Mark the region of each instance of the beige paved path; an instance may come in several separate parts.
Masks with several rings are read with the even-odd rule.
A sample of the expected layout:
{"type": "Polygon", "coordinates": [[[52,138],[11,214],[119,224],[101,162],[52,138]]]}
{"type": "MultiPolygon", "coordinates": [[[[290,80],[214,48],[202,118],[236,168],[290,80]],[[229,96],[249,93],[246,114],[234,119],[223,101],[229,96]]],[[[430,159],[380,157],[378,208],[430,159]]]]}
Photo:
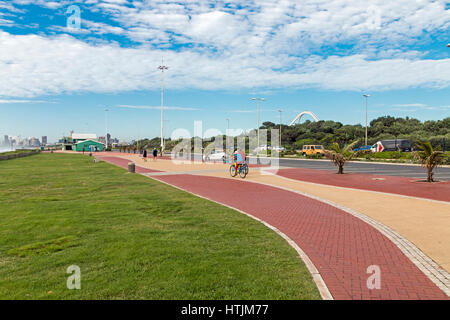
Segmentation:
{"type": "MultiPolygon", "coordinates": [[[[445,270],[450,271],[450,203],[441,202],[424,199],[380,193],[375,192],[337,187],[298,181],[289,179],[274,175],[262,174],[258,168],[251,168],[246,181],[261,183],[301,192],[330,201],[334,203],[359,212],[382,223],[400,234],[414,244],[445,270]]],[[[195,174],[219,177],[230,179],[240,179],[230,177],[228,173],[229,165],[220,164],[182,163],[176,164],[169,160],[158,159],[156,162],[150,159],[145,163],[135,155],[120,155],[120,157],[135,161],[138,165],[162,171],[191,172],[195,174]]]]}

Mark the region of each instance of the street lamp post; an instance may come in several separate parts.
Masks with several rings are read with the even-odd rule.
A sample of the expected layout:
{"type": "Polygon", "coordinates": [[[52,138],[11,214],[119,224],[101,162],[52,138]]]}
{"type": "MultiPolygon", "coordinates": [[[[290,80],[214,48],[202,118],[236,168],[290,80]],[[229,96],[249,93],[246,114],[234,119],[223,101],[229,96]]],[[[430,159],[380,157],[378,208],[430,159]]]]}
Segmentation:
{"type": "Polygon", "coordinates": [[[159,71],[160,69],[162,74],[161,83],[161,155],[164,151],[164,146],[165,148],[164,141],[164,128],[163,130],[164,124],[164,116],[163,112],[164,100],[164,71],[169,69],[168,68],[168,67],[164,65],[163,60],[162,58],[162,64],[158,67],[159,71]]]}
{"type": "MultiPolygon", "coordinates": [[[[169,120],[164,120],[165,123],[168,123],[171,121],[169,120]]],[[[165,126],[167,130],[169,127],[169,125],[168,124],[165,126]]],[[[165,135],[165,131],[163,131],[163,135],[165,135]]],[[[167,131],[170,132],[170,130],[167,131]]]]}
{"type": "Polygon", "coordinates": [[[280,120],[279,135],[279,147],[281,147],[281,143],[282,139],[281,136],[282,132],[281,134],[282,126],[282,114],[283,110],[278,110],[280,116],[280,120]]]}
{"type": "Polygon", "coordinates": [[[366,103],[366,114],[365,119],[365,144],[367,147],[368,139],[368,98],[371,96],[368,94],[363,94],[363,97],[365,97],[366,103]]]}
{"type": "Polygon", "coordinates": [[[226,118],[227,124],[227,131],[226,135],[228,133],[230,126],[229,127],[230,121],[230,119],[228,118],[226,118]]]}
{"type": "Polygon", "coordinates": [[[107,116],[107,112],[109,111],[107,108],[103,111],[105,111],[105,134],[106,150],[108,147],[108,124],[107,120],[108,120],[107,116]]]}
{"type": "Polygon", "coordinates": [[[265,101],[265,98],[252,98],[252,100],[256,100],[257,102],[257,111],[258,115],[257,116],[257,135],[258,149],[260,146],[260,103],[261,101],[265,101]]]}

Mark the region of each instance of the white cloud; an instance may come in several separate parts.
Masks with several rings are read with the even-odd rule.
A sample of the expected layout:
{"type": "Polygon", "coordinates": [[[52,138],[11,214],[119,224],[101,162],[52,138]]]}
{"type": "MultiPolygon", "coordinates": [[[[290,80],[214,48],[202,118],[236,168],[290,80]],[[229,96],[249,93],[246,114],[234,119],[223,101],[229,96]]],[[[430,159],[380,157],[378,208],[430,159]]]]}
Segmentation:
{"type": "Polygon", "coordinates": [[[423,107],[427,107],[427,105],[426,104],[418,103],[414,103],[410,104],[395,104],[394,107],[420,107],[418,108],[423,107]]]}
{"type": "Polygon", "coordinates": [[[446,10],[446,0],[399,0],[390,2],[382,0],[312,0],[294,1],[290,0],[270,1],[233,1],[226,6],[224,2],[208,0],[192,1],[157,1],[134,2],[134,8],[124,3],[98,2],[95,8],[110,15],[129,32],[128,36],[136,41],[146,41],[152,43],[191,43],[202,46],[228,50],[234,53],[241,51],[267,52],[282,51],[295,54],[338,43],[359,41],[366,47],[383,45],[384,49],[399,47],[401,41],[408,41],[412,38],[437,30],[446,31],[450,25],[450,10],[446,10]]]}
{"type": "MultiPolygon", "coordinates": [[[[118,107],[122,108],[135,109],[142,109],[157,110],[161,110],[161,106],[150,106],[130,105],[119,105],[118,107]]],[[[185,111],[195,111],[199,110],[198,108],[186,107],[168,106],[164,106],[164,110],[168,110],[185,111]]]]}
{"type": "Polygon", "coordinates": [[[221,54],[211,56],[208,52],[184,51],[164,51],[146,48],[122,48],[115,44],[107,44],[91,45],[66,35],[49,38],[37,35],[12,35],[0,31],[0,96],[27,97],[68,92],[114,92],[144,89],[149,90],[160,88],[160,74],[157,69],[163,55],[169,67],[166,84],[169,89],[226,89],[264,87],[316,87],[343,90],[356,90],[365,89],[376,90],[399,89],[418,86],[439,87],[446,87],[450,85],[450,59],[433,60],[399,59],[368,60],[365,55],[353,55],[345,57],[332,56],[327,58],[313,56],[307,59],[290,57],[275,60],[272,56],[225,55],[221,54]],[[276,70],[281,65],[286,68],[282,71],[276,70]]]}
{"type": "Polygon", "coordinates": [[[48,103],[48,101],[36,100],[26,100],[8,99],[0,99],[0,104],[15,104],[20,103],[18,104],[27,103],[48,103]]]}
{"type": "Polygon", "coordinates": [[[25,5],[32,4],[42,6],[51,9],[56,9],[64,6],[73,1],[67,0],[54,1],[44,0],[13,0],[14,3],[21,5],[25,5]]]}
{"type": "MultiPolygon", "coordinates": [[[[450,10],[446,9],[446,1],[406,0],[390,1],[364,0],[244,1],[236,0],[227,3],[209,0],[191,1],[137,1],[115,0],[102,1],[90,0],[84,2],[82,13],[88,9],[97,14],[106,15],[115,21],[114,26],[98,21],[82,20],[83,29],[78,32],[57,25],[50,30],[72,34],[55,36],[37,35],[12,35],[0,30],[0,96],[27,97],[68,92],[111,92],[158,89],[160,85],[160,74],[156,69],[163,55],[169,66],[166,84],[169,89],[207,89],[297,88],[312,87],[339,90],[385,90],[415,87],[450,87],[450,59],[426,59],[426,52],[418,50],[405,50],[404,46],[416,42],[422,34],[447,31],[450,26],[450,10]],[[106,34],[122,35],[142,44],[131,48],[122,47],[117,43],[107,41],[106,34]],[[348,45],[345,54],[334,53],[335,45],[348,45]],[[87,35],[88,39],[84,41],[75,38],[87,35]]],[[[37,0],[36,5],[59,8],[75,1],[58,2],[37,0]]],[[[27,4],[29,0],[15,0],[14,3],[27,4]]]]}

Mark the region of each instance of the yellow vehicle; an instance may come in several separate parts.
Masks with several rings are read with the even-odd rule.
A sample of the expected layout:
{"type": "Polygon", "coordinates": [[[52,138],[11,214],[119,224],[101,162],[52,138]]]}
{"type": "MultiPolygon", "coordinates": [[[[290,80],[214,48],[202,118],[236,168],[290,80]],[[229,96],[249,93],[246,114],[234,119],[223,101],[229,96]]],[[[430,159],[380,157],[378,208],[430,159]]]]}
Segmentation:
{"type": "Polygon", "coordinates": [[[324,154],[324,147],[321,145],[304,145],[302,149],[302,154],[303,156],[308,155],[314,155],[318,154],[323,156],[324,154]]]}

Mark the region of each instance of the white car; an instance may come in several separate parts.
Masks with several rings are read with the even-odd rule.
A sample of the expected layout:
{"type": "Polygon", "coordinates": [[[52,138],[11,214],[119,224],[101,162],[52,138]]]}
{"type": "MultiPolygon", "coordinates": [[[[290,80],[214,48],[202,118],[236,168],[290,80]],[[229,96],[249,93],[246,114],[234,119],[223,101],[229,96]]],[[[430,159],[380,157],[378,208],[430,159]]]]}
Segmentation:
{"type": "Polygon", "coordinates": [[[225,157],[226,157],[226,153],[220,150],[217,150],[208,155],[204,155],[203,157],[204,161],[222,161],[224,156],[225,157]]]}
{"type": "Polygon", "coordinates": [[[285,148],[284,147],[276,146],[274,147],[272,147],[271,150],[278,151],[285,151],[285,148]]]}
{"type": "Polygon", "coordinates": [[[260,146],[255,148],[254,151],[256,152],[270,150],[271,147],[267,145],[262,145],[260,146]]]}

